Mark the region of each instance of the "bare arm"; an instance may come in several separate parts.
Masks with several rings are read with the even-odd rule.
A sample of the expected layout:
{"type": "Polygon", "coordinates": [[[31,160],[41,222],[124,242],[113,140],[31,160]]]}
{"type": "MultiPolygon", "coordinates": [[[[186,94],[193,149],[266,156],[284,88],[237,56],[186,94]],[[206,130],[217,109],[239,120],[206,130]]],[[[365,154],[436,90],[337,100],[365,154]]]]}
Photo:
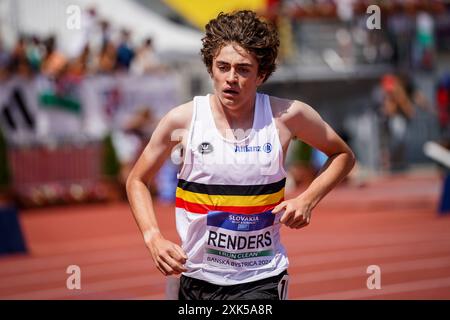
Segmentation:
{"type": "Polygon", "coordinates": [[[292,228],[300,228],[309,224],[312,210],[320,201],[327,194],[348,174],[353,167],[355,162],[354,154],[348,146],[320,116],[316,111],[306,104],[295,101],[289,107],[281,117],[281,120],[287,128],[291,134],[315,148],[325,153],[329,158],[322,168],[319,174],[305,191],[294,199],[284,201],[274,208],[273,212],[276,213],[280,211],[284,208],[285,212],[279,221],[292,228]]]}
{"type": "Polygon", "coordinates": [[[133,215],[139,228],[143,235],[145,243],[148,248],[157,267],[164,275],[177,274],[187,270],[183,266],[187,258],[183,250],[177,245],[165,239],[161,233],[157,221],[150,193],[147,187],[147,183],[158,171],[167,158],[169,157],[172,150],[179,142],[173,139],[173,133],[177,130],[183,129],[190,120],[190,110],[188,105],[184,105],[170,111],[160,122],[156,128],[148,144],[134,166],[128,177],[126,185],[127,194],[133,215]]]}

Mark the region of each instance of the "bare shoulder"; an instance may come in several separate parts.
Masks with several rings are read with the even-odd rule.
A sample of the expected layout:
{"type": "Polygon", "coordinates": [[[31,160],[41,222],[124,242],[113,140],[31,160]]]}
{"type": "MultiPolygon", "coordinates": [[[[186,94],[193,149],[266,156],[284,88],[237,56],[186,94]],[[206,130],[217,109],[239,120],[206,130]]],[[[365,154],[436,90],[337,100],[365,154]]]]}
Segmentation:
{"type": "Polygon", "coordinates": [[[270,101],[272,109],[273,114],[276,119],[284,123],[288,122],[293,119],[300,120],[299,118],[307,117],[311,112],[316,113],[310,106],[305,103],[298,100],[286,99],[281,98],[273,96],[270,96],[270,101]]]}
{"type": "Polygon", "coordinates": [[[273,96],[270,96],[270,103],[272,110],[272,112],[275,118],[279,119],[286,114],[291,105],[294,103],[294,100],[286,99],[281,98],[273,96]]]}
{"type": "Polygon", "coordinates": [[[192,100],[188,102],[178,106],[172,109],[162,118],[161,123],[163,123],[172,129],[184,129],[189,128],[190,123],[192,118],[193,110],[193,102],[192,100]]]}

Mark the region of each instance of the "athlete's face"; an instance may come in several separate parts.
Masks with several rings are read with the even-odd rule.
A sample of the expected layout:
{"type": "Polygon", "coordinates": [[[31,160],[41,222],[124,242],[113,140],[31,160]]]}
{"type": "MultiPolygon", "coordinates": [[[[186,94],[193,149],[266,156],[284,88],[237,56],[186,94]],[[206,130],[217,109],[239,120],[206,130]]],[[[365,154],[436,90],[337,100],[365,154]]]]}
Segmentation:
{"type": "Polygon", "coordinates": [[[222,105],[231,108],[237,108],[248,103],[252,102],[255,96],[257,88],[263,82],[264,76],[258,74],[258,64],[255,57],[240,46],[236,44],[228,44],[222,48],[213,60],[212,71],[212,76],[215,94],[222,105]]]}

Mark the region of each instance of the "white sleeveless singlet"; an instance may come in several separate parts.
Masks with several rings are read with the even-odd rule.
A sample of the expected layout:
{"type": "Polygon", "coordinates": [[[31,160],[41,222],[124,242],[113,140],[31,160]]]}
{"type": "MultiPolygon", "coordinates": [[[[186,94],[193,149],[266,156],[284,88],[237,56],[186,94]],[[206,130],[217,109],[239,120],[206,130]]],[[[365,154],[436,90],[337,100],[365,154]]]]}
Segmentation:
{"type": "Polygon", "coordinates": [[[284,248],[280,242],[280,214],[272,214],[271,210],[284,199],[284,191],[286,175],[283,165],[283,152],[271,109],[269,96],[257,93],[256,97],[253,128],[238,141],[233,138],[227,139],[216,128],[210,105],[210,95],[194,97],[192,119],[184,157],[184,163],[178,176],[178,184],[176,192],[176,227],[188,259],[185,265],[188,270],[184,275],[219,285],[231,285],[254,281],[278,275],[288,267],[288,259],[284,248]]]}

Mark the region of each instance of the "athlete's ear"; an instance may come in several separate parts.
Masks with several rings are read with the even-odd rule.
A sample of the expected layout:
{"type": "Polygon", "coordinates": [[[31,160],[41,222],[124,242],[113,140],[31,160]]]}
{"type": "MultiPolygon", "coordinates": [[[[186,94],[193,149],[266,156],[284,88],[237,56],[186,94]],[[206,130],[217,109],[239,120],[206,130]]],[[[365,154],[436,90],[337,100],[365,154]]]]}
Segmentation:
{"type": "Polygon", "coordinates": [[[264,81],[265,77],[265,73],[258,73],[257,79],[256,82],[257,86],[260,86],[264,81]]]}

